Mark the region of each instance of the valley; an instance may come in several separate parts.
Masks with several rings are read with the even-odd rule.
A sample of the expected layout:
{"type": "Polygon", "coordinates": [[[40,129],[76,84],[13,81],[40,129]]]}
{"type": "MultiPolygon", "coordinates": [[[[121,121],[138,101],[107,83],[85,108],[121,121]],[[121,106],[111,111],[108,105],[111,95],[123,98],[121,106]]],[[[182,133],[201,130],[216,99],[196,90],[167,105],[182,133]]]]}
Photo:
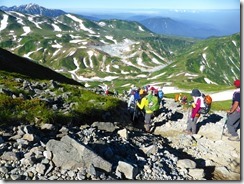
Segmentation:
{"type": "Polygon", "coordinates": [[[80,17],[74,14],[64,13],[56,17],[46,17],[39,15],[33,15],[12,11],[1,11],[0,14],[1,23],[0,28],[2,36],[0,46],[20,56],[24,57],[60,73],[81,83],[88,83],[92,86],[95,86],[102,82],[110,83],[112,80],[119,91],[122,86],[134,83],[140,86],[147,84],[162,83],[169,83],[174,86],[188,90],[195,85],[202,85],[205,91],[209,89],[205,86],[211,86],[212,91],[216,92],[225,88],[231,85],[234,79],[240,77],[240,35],[239,33],[228,36],[208,38],[203,40],[197,39],[155,34],[138,22],[121,20],[116,19],[112,20],[104,20],[94,21],[80,17]],[[192,85],[181,85],[187,83],[192,85]]]}

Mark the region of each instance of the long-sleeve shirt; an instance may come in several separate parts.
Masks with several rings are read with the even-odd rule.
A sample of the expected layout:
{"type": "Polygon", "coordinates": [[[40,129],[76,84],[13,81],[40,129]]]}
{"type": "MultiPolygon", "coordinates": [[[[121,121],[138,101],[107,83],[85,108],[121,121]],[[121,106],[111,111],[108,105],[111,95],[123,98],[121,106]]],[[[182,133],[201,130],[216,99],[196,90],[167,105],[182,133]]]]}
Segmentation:
{"type": "Polygon", "coordinates": [[[148,106],[149,101],[148,100],[148,99],[144,97],[143,99],[142,97],[141,103],[138,103],[137,101],[137,106],[141,109],[145,108],[146,113],[149,114],[153,113],[154,112],[149,109],[144,107],[148,106]]]}
{"type": "Polygon", "coordinates": [[[195,107],[192,107],[191,119],[192,118],[194,118],[200,109],[201,105],[201,99],[199,98],[197,98],[196,102],[193,103],[195,103],[195,107]]]}

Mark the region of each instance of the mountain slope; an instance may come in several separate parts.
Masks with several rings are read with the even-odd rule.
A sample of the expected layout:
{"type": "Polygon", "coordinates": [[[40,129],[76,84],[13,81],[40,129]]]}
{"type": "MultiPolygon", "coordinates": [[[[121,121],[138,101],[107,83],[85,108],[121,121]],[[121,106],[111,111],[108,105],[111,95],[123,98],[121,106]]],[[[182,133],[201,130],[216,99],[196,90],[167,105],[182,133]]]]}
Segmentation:
{"type": "Polygon", "coordinates": [[[193,82],[218,85],[232,85],[234,80],[240,78],[241,74],[240,64],[240,34],[233,34],[235,35],[224,37],[212,38],[199,42],[188,48],[182,53],[178,55],[175,59],[176,61],[164,69],[154,74],[157,75],[161,73],[165,73],[163,77],[159,77],[159,79],[164,80],[169,80],[173,82],[177,83],[183,86],[186,82],[189,83],[193,82]]]}
{"type": "Polygon", "coordinates": [[[150,32],[144,27],[136,22],[116,20],[106,20],[98,22],[90,21],[71,14],[62,15],[55,19],[39,16],[26,15],[13,12],[3,13],[0,15],[6,22],[6,27],[3,27],[1,32],[6,35],[0,44],[4,48],[8,49],[17,54],[34,60],[53,69],[64,73],[68,76],[71,76],[78,81],[82,72],[83,77],[87,78],[86,73],[91,77],[95,77],[95,73],[100,79],[109,73],[113,77],[117,78],[121,76],[130,74],[134,75],[140,72],[145,72],[166,64],[170,61],[174,51],[178,49],[183,45],[191,43],[188,40],[178,39],[178,45],[171,44],[175,40],[156,36],[150,32]],[[10,28],[14,25],[18,25],[14,32],[10,28]],[[142,58],[146,58],[144,62],[142,58]]]}
{"type": "Polygon", "coordinates": [[[204,83],[202,84],[228,85],[232,84],[232,79],[240,77],[240,34],[236,34],[231,36],[199,40],[187,38],[157,35],[148,30],[147,28],[137,22],[118,20],[109,20],[91,21],[76,15],[71,14],[67,14],[54,18],[50,18],[42,16],[22,14],[15,12],[0,12],[0,18],[1,22],[0,29],[2,35],[1,39],[0,46],[20,56],[26,57],[79,82],[88,82],[96,84],[102,81],[109,81],[113,80],[118,81],[118,85],[122,86],[132,83],[143,85],[149,83],[158,83],[173,82],[180,85],[182,81],[204,83]],[[222,71],[215,72],[219,66],[225,66],[222,71]],[[232,72],[224,71],[233,68],[232,72]],[[221,75],[221,72],[225,74],[225,76],[221,75]]]}
{"type": "Polygon", "coordinates": [[[9,52],[1,48],[0,49],[0,70],[4,70],[5,71],[18,73],[34,78],[39,79],[54,80],[63,83],[65,83],[77,85],[81,85],[81,84],[58,73],[50,69],[36,63],[26,58],[20,57],[9,52]]]}

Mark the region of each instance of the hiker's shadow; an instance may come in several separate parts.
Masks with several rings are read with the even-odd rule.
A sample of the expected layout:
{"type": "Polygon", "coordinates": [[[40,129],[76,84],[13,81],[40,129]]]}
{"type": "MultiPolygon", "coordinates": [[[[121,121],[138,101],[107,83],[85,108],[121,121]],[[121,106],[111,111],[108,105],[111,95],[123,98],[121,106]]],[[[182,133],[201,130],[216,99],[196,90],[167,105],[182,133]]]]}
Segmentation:
{"type": "Polygon", "coordinates": [[[170,121],[176,122],[180,119],[182,119],[184,115],[182,113],[175,111],[176,112],[171,112],[173,111],[167,108],[164,107],[160,109],[154,114],[156,117],[160,115],[160,114],[164,114],[162,115],[164,116],[160,121],[154,122],[154,125],[152,129],[153,132],[156,128],[157,127],[159,127],[165,124],[170,121]]]}
{"type": "Polygon", "coordinates": [[[197,123],[197,127],[199,131],[200,127],[206,125],[208,123],[215,123],[220,121],[223,117],[217,114],[210,114],[209,116],[207,115],[202,116],[205,118],[203,120],[197,123]]]}

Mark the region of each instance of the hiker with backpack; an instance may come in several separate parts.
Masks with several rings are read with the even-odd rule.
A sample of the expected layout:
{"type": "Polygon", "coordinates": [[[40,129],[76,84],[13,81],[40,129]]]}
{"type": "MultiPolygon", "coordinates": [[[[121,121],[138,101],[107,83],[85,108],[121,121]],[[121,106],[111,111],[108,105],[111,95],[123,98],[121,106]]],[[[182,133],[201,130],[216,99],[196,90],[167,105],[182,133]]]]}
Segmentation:
{"type": "Polygon", "coordinates": [[[109,88],[107,84],[103,83],[101,86],[102,90],[104,91],[104,95],[108,95],[109,93],[109,88]]]}
{"type": "Polygon", "coordinates": [[[159,88],[158,91],[158,96],[160,108],[164,107],[163,106],[163,98],[164,94],[163,90],[163,86],[159,88]]]}
{"type": "Polygon", "coordinates": [[[135,85],[132,85],[130,90],[129,91],[129,95],[128,93],[129,99],[127,105],[128,109],[130,109],[132,103],[134,103],[139,97],[138,98],[139,92],[135,85]]]}
{"type": "Polygon", "coordinates": [[[191,112],[189,115],[187,123],[187,127],[185,131],[184,129],[184,133],[192,135],[192,134],[196,134],[196,128],[197,128],[196,124],[200,116],[201,115],[197,112],[202,108],[200,107],[205,107],[204,104],[204,100],[201,93],[198,89],[193,89],[191,93],[191,95],[193,98],[193,100],[191,112]]]}
{"type": "Polygon", "coordinates": [[[159,108],[158,97],[156,96],[156,92],[154,92],[153,88],[148,91],[148,95],[142,98],[141,103],[137,102],[137,106],[141,109],[145,109],[144,126],[146,132],[150,132],[151,124],[151,119],[154,111],[158,110],[159,108]]]}
{"type": "Polygon", "coordinates": [[[228,140],[233,141],[238,141],[240,140],[238,135],[237,130],[239,128],[240,124],[240,80],[235,80],[234,83],[234,87],[235,85],[236,89],[233,94],[232,100],[232,104],[230,110],[227,111],[227,119],[226,123],[228,131],[229,132],[222,134],[229,137],[228,140]]]}

